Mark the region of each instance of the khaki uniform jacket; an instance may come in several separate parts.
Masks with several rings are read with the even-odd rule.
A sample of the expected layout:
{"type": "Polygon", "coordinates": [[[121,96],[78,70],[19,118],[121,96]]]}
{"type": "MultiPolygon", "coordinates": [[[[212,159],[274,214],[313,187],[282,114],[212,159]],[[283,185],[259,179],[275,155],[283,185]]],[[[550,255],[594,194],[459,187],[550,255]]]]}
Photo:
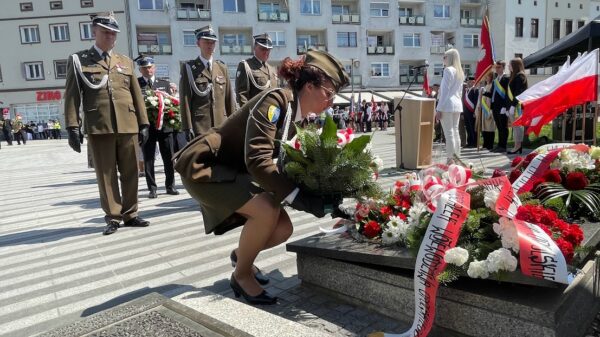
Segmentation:
{"type": "Polygon", "coordinates": [[[13,133],[17,133],[21,131],[23,128],[23,122],[19,120],[15,120],[12,125],[12,131],[13,133]]]}
{"type": "Polygon", "coordinates": [[[200,91],[205,91],[210,83],[213,89],[204,97],[197,95],[191,87],[185,64],[182,63],[180,81],[180,109],[182,121],[182,130],[193,130],[195,135],[201,135],[206,133],[210,128],[220,126],[236,109],[234,98],[232,96],[232,89],[226,65],[219,61],[212,61],[212,70],[208,71],[199,57],[194,60],[185,62],[190,65],[195,84],[200,91]]]}
{"type": "Polygon", "coordinates": [[[83,82],[73,65],[72,56],[70,56],[67,65],[66,85],[64,98],[65,102],[65,119],[66,127],[79,127],[79,109],[82,105],[84,129],[87,134],[134,134],[139,132],[139,126],[148,124],[144,101],[138,82],[134,74],[133,62],[129,57],[112,52],[110,59],[110,67],[98,53],[94,47],[87,50],[83,50],[76,53],[79,58],[84,76],[93,84],[99,83],[104,75],[108,73],[108,81],[106,86],[96,89],[92,89],[83,82]],[[80,96],[79,89],[83,95],[80,96]]]}
{"type": "MultiPolygon", "coordinates": [[[[255,97],[237,111],[220,127],[212,129],[204,136],[196,138],[183,149],[175,154],[175,170],[188,180],[200,183],[234,181],[237,174],[241,172],[248,172],[252,177],[265,191],[274,193],[275,201],[280,202],[292,192],[296,186],[293,182],[280,172],[273,159],[278,157],[280,144],[275,141],[281,139],[283,134],[284,124],[288,103],[292,102],[292,122],[294,117],[297,104],[291,91],[287,89],[276,89],[255,97]]],[[[295,125],[290,125],[288,133],[288,140],[295,135],[295,125]]]]}
{"type": "Polygon", "coordinates": [[[276,69],[267,63],[264,64],[254,56],[239,63],[237,68],[235,85],[236,93],[236,99],[240,107],[244,105],[248,101],[265,90],[278,87],[278,79],[276,69]],[[270,80],[269,87],[261,89],[255,86],[250,76],[253,78],[257,85],[264,87],[270,80]],[[245,64],[246,61],[252,73],[248,73],[245,64]]]}

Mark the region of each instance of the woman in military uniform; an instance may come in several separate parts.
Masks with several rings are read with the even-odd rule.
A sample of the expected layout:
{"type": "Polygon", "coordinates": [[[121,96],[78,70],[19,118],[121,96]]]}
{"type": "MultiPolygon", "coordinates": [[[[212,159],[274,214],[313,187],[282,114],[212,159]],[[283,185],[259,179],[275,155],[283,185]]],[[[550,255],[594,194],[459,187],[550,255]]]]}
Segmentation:
{"type": "Polygon", "coordinates": [[[295,131],[294,123],[299,123],[312,112],[319,113],[331,106],[336,92],[348,84],[348,77],[342,64],[327,52],[310,50],[304,57],[296,61],[286,58],[280,69],[280,76],[288,82],[290,89],[272,89],[254,97],[225,121],[221,127],[211,129],[207,134],[192,141],[175,156],[175,170],[181,174],[183,184],[190,194],[201,205],[206,233],[222,234],[236,227],[243,225],[238,248],[231,252],[232,264],[237,267],[231,277],[230,284],[236,296],[242,295],[250,304],[274,304],[278,300],[262,289],[259,283],[265,284],[269,281],[253,264],[259,252],[283,243],[291,236],[293,230],[290,218],[281,203],[288,204],[293,208],[311,213],[318,217],[324,216],[323,200],[301,190],[281,172],[275,161],[281,162],[280,139],[291,139],[295,131]]]}

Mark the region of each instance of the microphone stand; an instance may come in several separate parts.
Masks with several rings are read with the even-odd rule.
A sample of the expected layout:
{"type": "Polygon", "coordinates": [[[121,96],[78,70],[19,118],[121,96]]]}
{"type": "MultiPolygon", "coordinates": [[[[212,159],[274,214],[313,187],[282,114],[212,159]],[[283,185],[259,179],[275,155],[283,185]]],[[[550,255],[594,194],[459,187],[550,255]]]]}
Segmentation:
{"type": "Polygon", "coordinates": [[[416,82],[417,77],[420,72],[422,68],[413,68],[414,71],[416,69],[414,76],[411,81],[410,81],[408,86],[394,110],[399,112],[399,118],[398,123],[397,123],[400,128],[399,135],[400,133],[400,143],[401,147],[400,156],[400,168],[404,169],[403,155],[402,144],[403,143],[402,139],[401,118],[402,108],[401,104],[405,98],[406,94],[410,89],[411,85],[415,82],[416,82]]]}

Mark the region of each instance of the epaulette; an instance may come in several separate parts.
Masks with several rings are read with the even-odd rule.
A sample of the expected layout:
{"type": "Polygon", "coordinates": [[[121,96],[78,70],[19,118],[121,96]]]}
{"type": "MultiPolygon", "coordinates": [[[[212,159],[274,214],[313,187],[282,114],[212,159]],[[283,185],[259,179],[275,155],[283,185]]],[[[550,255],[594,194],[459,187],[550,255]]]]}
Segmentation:
{"type": "Polygon", "coordinates": [[[226,64],[221,60],[215,60],[216,62],[224,65],[226,64]]]}

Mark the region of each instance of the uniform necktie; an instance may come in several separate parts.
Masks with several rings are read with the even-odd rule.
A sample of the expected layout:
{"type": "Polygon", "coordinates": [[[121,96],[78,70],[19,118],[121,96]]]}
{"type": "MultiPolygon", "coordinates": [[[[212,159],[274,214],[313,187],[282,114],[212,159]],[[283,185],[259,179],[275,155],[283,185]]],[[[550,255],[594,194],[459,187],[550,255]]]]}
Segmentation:
{"type": "Polygon", "coordinates": [[[109,54],[107,52],[103,52],[102,57],[103,55],[103,59],[108,65],[109,63],[109,54]]]}
{"type": "Polygon", "coordinates": [[[207,65],[206,66],[209,72],[211,72],[212,68],[211,70],[211,62],[207,62],[207,65]]]}
{"type": "Polygon", "coordinates": [[[150,88],[154,87],[153,86],[153,82],[151,78],[149,80],[148,78],[148,83],[150,88]]]}

